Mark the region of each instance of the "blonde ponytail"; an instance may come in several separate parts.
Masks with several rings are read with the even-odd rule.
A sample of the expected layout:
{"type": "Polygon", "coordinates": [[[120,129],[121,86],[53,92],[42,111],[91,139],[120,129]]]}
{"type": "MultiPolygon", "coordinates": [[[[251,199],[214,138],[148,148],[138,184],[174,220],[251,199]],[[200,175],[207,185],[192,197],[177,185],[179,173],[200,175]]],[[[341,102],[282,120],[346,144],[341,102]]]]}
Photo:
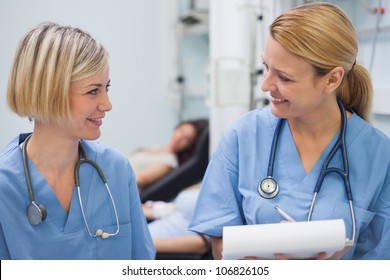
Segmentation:
{"type": "Polygon", "coordinates": [[[361,65],[356,63],[352,68],[346,75],[338,93],[337,94],[340,98],[346,108],[354,112],[362,118],[367,121],[371,121],[371,113],[373,98],[373,89],[372,84],[371,77],[367,69],[361,65]]]}

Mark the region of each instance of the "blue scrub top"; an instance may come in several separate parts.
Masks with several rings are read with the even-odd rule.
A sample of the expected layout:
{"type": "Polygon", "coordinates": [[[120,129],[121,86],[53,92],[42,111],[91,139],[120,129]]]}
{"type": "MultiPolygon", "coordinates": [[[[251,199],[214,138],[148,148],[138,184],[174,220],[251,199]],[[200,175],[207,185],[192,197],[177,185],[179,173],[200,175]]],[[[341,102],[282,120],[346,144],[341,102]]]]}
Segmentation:
{"type": "MultiPolygon", "coordinates": [[[[306,221],[312,198],[315,185],[323,163],[337,139],[338,133],[327,147],[318,161],[307,175],[304,170],[287,122],[282,129],[276,152],[273,177],[279,184],[279,193],[274,199],[263,199],[258,192],[258,184],[266,177],[272,140],[277,122],[277,118],[273,116],[269,109],[251,111],[238,119],[230,128],[225,131],[219,144],[211,159],[205,175],[190,227],[191,230],[212,236],[221,237],[224,226],[251,224],[278,223],[283,219],[274,208],[275,203],[298,221],[306,221]]],[[[346,144],[350,168],[350,176],[357,230],[356,245],[342,258],[347,259],[390,259],[390,139],[353,113],[347,122],[346,144]]],[[[351,215],[343,181],[340,176],[333,173],[325,178],[315,204],[312,220],[336,219],[341,218],[346,222],[347,237],[351,237],[352,233],[351,215]]],[[[341,153],[338,151],[329,166],[335,166],[343,169],[341,153]]]]}
{"type": "MultiPolygon", "coordinates": [[[[155,259],[155,250],[142,209],[134,174],[127,159],[117,151],[109,147],[93,141],[83,141],[88,158],[96,162],[102,169],[107,181],[115,203],[119,219],[120,229],[118,235],[104,239],[97,237],[90,237],[84,223],[76,189],[73,193],[69,213],[66,213],[49,185],[30,160],[29,163],[31,179],[37,202],[44,205],[48,214],[47,219],[38,225],[34,226],[29,223],[25,210],[30,203],[23,167],[22,152],[18,138],[16,138],[0,152],[0,259],[147,259],[155,259]]],[[[99,229],[112,234],[116,231],[116,222],[113,207],[107,191],[98,174],[90,165],[82,164],[80,170],[80,186],[83,206],[88,223],[92,233],[99,229]]]]}

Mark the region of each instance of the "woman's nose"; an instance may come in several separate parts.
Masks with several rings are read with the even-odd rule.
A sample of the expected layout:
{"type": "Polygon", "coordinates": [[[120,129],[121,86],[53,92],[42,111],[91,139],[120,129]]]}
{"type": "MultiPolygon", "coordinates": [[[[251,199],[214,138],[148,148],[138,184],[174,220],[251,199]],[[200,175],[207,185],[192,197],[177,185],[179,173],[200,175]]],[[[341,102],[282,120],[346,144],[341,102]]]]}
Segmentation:
{"type": "Polygon", "coordinates": [[[101,111],[105,111],[106,112],[111,111],[112,107],[112,103],[111,103],[108,95],[107,92],[106,92],[101,95],[101,99],[99,103],[98,109],[101,111]]]}
{"type": "Polygon", "coordinates": [[[269,73],[265,72],[264,73],[264,78],[261,85],[261,90],[264,92],[269,92],[276,91],[277,89],[277,87],[274,82],[273,78],[269,73]]]}
{"type": "Polygon", "coordinates": [[[264,73],[263,80],[261,86],[261,90],[264,92],[268,92],[270,88],[269,78],[267,74],[268,74],[265,70],[264,73]]]}

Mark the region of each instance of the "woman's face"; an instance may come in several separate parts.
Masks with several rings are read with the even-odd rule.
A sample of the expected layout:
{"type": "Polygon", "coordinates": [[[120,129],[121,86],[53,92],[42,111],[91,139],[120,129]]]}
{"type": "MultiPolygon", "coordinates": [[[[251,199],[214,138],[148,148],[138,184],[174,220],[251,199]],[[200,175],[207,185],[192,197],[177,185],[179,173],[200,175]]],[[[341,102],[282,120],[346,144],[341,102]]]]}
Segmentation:
{"type": "Polygon", "coordinates": [[[170,140],[169,144],[172,150],[177,153],[178,152],[182,151],[191,146],[195,140],[196,136],[196,131],[195,127],[191,124],[187,123],[184,123],[176,128],[173,132],[171,137],[170,140]]]}
{"type": "Polygon", "coordinates": [[[271,98],[271,110],[274,115],[280,118],[299,118],[303,116],[310,117],[310,114],[315,114],[326,95],[324,94],[324,83],[326,83],[326,77],[319,77],[315,75],[314,68],[305,60],[288,51],[269,35],[266,42],[263,57],[265,71],[264,74],[264,80],[262,84],[261,89],[265,92],[269,91],[271,98]]]}
{"type": "Polygon", "coordinates": [[[80,139],[93,140],[101,136],[100,126],[102,125],[102,121],[105,116],[105,113],[113,108],[108,96],[108,87],[110,86],[109,73],[109,69],[107,66],[105,69],[90,77],[75,82],[70,85],[70,108],[72,119],[72,131],[75,137],[80,139]]]}

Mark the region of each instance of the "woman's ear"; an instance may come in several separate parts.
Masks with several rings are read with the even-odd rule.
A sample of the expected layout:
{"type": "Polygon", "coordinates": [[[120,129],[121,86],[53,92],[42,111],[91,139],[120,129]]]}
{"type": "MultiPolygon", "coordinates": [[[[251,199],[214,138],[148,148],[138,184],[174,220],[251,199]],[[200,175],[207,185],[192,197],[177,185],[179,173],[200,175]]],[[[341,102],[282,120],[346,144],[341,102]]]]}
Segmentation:
{"type": "Polygon", "coordinates": [[[326,75],[327,82],[325,86],[325,92],[330,93],[335,91],[339,86],[343,80],[344,74],[344,70],[342,67],[338,66],[329,71],[326,75]]]}

